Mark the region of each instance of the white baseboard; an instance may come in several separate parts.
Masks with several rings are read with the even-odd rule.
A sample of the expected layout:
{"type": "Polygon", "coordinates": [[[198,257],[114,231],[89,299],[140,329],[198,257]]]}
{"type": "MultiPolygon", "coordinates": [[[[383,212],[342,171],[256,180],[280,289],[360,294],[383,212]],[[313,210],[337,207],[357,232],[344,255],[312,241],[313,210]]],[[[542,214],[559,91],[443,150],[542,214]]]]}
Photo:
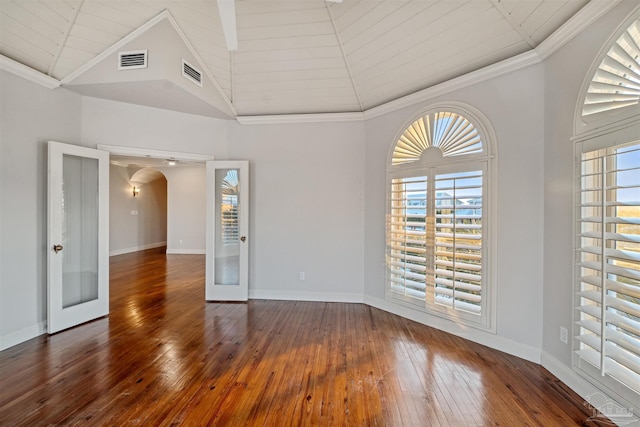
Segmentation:
{"type": "Polygon", "coordinates": [[[47,328],[46,321],[42,321],[38,323],[29,327],[23,329],[4,336],[0,336],[0,351],[4,350],[31,339],[46,333],[47,328]]]}
{"type": "Polygon", "coordinates": [[[166,242],[161,242],[155,243],[139,246],[121,249],[109,251],[109,256],[112,256],[124,254],[136,252],[144,250],[156,248],[166,246],[166,242]]]}
{"type": "MultiPolygon", "coordinates": [[[[540,364],[581,397],[585,400],[585,406],[591,401],[594,396],[603,396],[607,402],[615,402],[616,407],[627,410],[633,415],[627,419],[622,419],[623,422],[615,425],[623,425],[640,427],[640,416],[636,415],[640,409],[640,404],[626,401],[620,396],[613,396],[600,389],[574,371],[571,367],[564,364],[543,350],[540,364]]],[[[615,424],[616,418],[615,413],[610,416],[610,420],[615,424]]]]}
{"type": "Polygon", "coordinates": [[[186,255],[196,254],[200,255],[202,254],[206,254],[206,250],[204,249],[167,249],[166,254],[188,254],[186,255]]]}
{"type": "Polygon", "coordinates": [[[580,396],[586,400],[591,395],[595,393],[600,393],[602,392],[575,372],[568,366],[564,364],[544,350],[541,355],[541,365],[564,383],[580,396]]]}
{"type": "Polygon", "coordinates": [[[371,306],[417,322],[451,334],[477,343],[524,359],[535,363],[540,364],[541,350],[537,348],[508,339],[480,329],[473,328],[455,323],[446,319],[430,315],[426,313],[393,303],[383,299],[369,296],[365,296],[364,303],[371,306]]]}
{"type": "Polygon", "coordinates": [[[358,303],[364,303],[362,294],[348,293],[328,293],[320,292],[288,291],[260,290],[253,290],[249,289],[249,299],[281,300],[298,301],[327,302],[358,303]]]}

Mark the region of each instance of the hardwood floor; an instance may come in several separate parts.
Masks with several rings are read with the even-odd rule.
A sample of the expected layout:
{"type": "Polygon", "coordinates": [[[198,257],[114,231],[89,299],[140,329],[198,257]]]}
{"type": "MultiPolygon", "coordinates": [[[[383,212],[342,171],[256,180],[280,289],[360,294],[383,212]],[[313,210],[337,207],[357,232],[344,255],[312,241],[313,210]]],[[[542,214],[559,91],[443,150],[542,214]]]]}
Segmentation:
{"type": "Polygon", "coordinates": [[[111,312],[110,316],[48,337],[41,336],[0,353],[0,426],[88,425],[92,426],[225,425],[277,426],[296,425],[351,426],[476,426],[493,425],[516,426],[534,425],[549,426],[596,425],[587,420],[592,414],[576,394],[540,366],[361,304],[252,300],[245,304],[204,302],[204,256],[168,255],[157,249],[111,257],[111,312]]]}

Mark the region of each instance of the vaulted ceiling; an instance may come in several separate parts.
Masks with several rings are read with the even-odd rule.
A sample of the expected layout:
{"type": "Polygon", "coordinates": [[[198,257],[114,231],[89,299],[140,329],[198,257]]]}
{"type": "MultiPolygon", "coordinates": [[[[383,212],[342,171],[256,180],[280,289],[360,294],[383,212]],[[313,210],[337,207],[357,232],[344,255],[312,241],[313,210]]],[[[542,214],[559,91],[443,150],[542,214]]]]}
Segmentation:
{"type": "Polygon", "coordinates": [[[173,25],[227,107],[223,109],[228,116],[239,116],[339,112],[362,112],[390,101],[517,55],[535,48],[587,4],[589,0],[344,0],[338,3],[319,0],[239,0],[235,2],[238,50],[228,51],[216,0],[0,0],[0,54],[71,86],[96,59],[161,14],[171,17],[173,25]]]}

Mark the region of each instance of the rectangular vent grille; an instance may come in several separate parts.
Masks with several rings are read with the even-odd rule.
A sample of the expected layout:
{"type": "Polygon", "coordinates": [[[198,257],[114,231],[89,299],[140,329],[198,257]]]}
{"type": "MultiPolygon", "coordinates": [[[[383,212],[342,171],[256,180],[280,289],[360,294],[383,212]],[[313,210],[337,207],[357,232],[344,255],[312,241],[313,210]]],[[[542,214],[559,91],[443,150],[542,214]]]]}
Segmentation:
{"type": "Polygon", "coordinates": [[[184,60],[182,62],[183,67],[182,68],[182,73],[184,77],[190,80],[200,86],[202,86],[202,73],[189,64],[184,60]]]}
{"type": "Polygon", "coordinates": [[[136,51],[120,52],[118,56],[119,60],[118,65],[118,70],[125,70],[147,68],[147,50],[139,50],[141,51],[136,51]]]}

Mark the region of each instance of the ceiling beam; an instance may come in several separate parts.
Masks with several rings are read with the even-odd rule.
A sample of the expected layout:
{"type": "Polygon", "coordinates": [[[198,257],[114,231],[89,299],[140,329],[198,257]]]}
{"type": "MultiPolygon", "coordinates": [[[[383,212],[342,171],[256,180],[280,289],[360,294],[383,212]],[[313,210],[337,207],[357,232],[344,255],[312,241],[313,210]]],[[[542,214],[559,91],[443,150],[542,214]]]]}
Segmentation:
{"type": "Polygon", "coordinates": [[[228,51],[234,51],[238,49],[237,28],[236,23],[235,0],[217,0],[218,7],[223,30],[228,51]]]}

